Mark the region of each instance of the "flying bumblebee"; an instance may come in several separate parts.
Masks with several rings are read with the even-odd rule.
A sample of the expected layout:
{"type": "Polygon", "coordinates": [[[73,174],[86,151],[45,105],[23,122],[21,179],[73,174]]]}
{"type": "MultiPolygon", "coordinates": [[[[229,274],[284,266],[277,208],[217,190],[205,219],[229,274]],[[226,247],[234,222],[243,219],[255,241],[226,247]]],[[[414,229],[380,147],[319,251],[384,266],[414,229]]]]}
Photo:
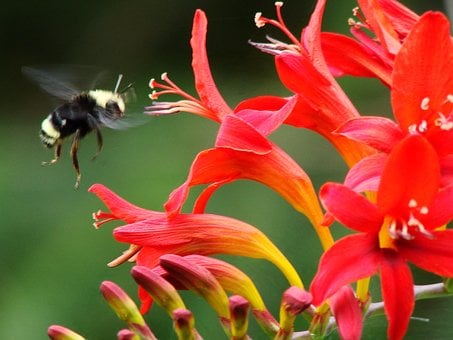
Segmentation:
{"type": "Polygon", "coordinates": [[[39,136],[42,143],[48,148],[54,148],[54,158],[47,162],[42,162],[42,165],[48,165],[55,164],[60,158],[63,143],[66,138],[73,135],[70,153],[72,161],[77,177],[74,188],[77,189],[81,180],[81,174],[77,154],[81,139],[91,132],[95,131],[98,149],[93,159],[98,156],[103,147],[103,139],[99,128],[104,126],[114,129],[123,129],[132,125],[123,118],[126,107],[126,93],[132,87],[132,83],[118,91],[123,75],[119,75],[114,91],[97,89],[81,92],[74,89],[72,84],[58,79],[52,76],[47,72],[38,69],[27,67],[22,67],[23,73],[39,84],[42,89],[52,95],[61,99],[65,102],[57,107],[42,121],[39,136]]]}

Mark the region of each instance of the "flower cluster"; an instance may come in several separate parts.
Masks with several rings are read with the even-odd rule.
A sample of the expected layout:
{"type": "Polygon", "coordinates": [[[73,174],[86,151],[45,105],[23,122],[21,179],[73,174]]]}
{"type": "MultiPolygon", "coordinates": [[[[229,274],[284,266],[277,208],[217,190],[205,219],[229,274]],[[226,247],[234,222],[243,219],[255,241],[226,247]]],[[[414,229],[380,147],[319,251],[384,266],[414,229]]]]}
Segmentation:
{"type": "MultiPolygon", "coordinates": [[[[323,337],[336,328],[343,339],[360,339],[363,322],[377,310],[383,308],[388,321],[388,339],[402,339],[407,330],[416,299],[422,296],[453,293],[449,279],[453,277],[453,231],[446,227],[453,217],[453,48],[448,19],[440,12],[427,12],[419,16],[395,0],[359,0],[349,24],[352,36],[320,31],[326,0],[318,0],[309,22],[298,38],[286,28],[281,11],[283,2],[276,2],[276,20],[256,13],[256,26],[274,25],[286,35],[289,43],[268,38],[268,42],[251,44],[274,58],[279,79],[291,94],[286,97],[266,95],[245,99],[233,108],[228,105],[217,88],[211,74],[206,49],[207,19],[203,11],[197,10],[194,18],[191,42],[197,98],[181,89],[164,73],[160,79],[150,81],[152,103],[144,113],[154,116],[188,112],[216,121],[219,126],[214,146],[199,153],[193,161],[186,180],[171,192],[162,212],[147,210],[131,204],[101,184],[95,184],[89,190],[103,201],[110,212],[100,211],[94,214],[96,228],[111,220],[122,220],[126,225],[115,228],[112,234],[117,241],[129,244],[129,248],[109,265],[115,266],[127,261],[136,262],[131,274],[139,286],[140,312],[145,315],[154,302],[166,310],[172,319],[178,339],[199,339],[192,313],[186,308],[177,290],[188,289],[203,297],[215,311],[227,336],[232,339],[246,339],[250,311],[269,338],[282,339],[323,337]],[[266,235],[256,227],[236,219],[206,212],[207,203],[218,188],[239,179],[256,181],[274,190],[311,222],[324,250],[317,272],[309,286],[305,286],[296,269],[266,235]],[[268,137],[283,124],[314,130],[331,143],[350,168],[343,183],[325,183],[318,192],[302,167],[268,137]],[[267,260],[277,267],[288,281],[288,288],[282,295],[279,319],[273,318],[253,281],[243,272],[225,261],[214,258],[214,254],[227,254],[267,260]],[[394,119],[361,115],[335,79],[343,75],[378,78],[390,92],[394,119]],[[415,286],[408,263],[444,278],[444,282],[426,288],[415,286]],[[383,303],[370,303],[369,279],[374,275],[379,277],[383,303]],[[189,213],[181,212],[192,187],[205,185],[189,213]],[[335,220],[354,232],[335,241],[329,228],[335,220]],[[302,313],[309,321],[309,329],[294,331],[294,321],[302,313]],[[181,99],[172,103],[159,100],[166,94],[179,95],[181,99]]],[[[107,301],[129,327],[118,334],[119,339],[155,339],[135,305],[120,288],[110,282],[103,282],[101,289],[107,301]]],[[[50,326],[50,338],[78,339],[78,335],[60,326],[50,326]]]]}

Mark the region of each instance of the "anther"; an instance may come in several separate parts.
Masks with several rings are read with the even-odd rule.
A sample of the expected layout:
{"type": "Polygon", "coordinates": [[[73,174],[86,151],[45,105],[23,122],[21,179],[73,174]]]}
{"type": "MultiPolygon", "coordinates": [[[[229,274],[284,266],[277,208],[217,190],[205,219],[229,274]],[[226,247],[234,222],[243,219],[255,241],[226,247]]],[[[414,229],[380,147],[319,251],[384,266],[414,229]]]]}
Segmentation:
{"type": "Polygon", "coordinates": [[[259,28],[263,27],[264,26],[265,26],[266,21],[262,19],[262,12],[257,12],[255,15],[254,22],[255,20],[255,25],[259,28]]]}
{"type": "Polygon", "coordinates": [[[421,103],[420,108],[425,111],[429,109],[429,105],[430,99],[429,97],[426,97],[422,99],[421,103]]]}

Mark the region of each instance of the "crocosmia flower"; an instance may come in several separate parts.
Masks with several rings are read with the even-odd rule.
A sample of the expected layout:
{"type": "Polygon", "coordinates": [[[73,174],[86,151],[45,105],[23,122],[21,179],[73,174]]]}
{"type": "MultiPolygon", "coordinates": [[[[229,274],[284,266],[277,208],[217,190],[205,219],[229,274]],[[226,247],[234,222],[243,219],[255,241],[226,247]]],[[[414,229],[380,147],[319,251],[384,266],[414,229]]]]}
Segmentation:
{"type": "Polygon", "coordinates": [[[388,334],[390,339],[401,339],[405,332],[414,306],[413,280],[407,261],[423,269],[441,276],[453,277],[453,231],[441,228],[453,218],[453,187],[440,189],[440,171],[438,155],[430,143],[423,136],[415,135],[406,138],[393,149],[385,165],[375,204],[344,185],[332,183],[325,184],[321,189],[320,197],[328,212],[344,225],[359,233],[341,238],[322,256],[318,271],[311,285],[311,290],[315,304],[319,304],[343,286],[376,273],[380,275],[386,314],[389,322],[388,334]]]}

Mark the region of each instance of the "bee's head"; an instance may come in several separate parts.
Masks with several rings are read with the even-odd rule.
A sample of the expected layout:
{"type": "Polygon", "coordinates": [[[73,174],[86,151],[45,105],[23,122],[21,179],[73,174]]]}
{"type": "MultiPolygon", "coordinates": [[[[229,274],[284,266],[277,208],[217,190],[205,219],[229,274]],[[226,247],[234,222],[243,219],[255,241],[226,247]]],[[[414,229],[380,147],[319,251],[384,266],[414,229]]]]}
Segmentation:
{"type": "Polygon", "coordinates": [[[95,101],[97,105],[107,110],[112,116],[116,118],[120,118],[123,116],[125,109],[125,102],[121,94],[105,90],[93,90],[88,93],[95,101]]]}

